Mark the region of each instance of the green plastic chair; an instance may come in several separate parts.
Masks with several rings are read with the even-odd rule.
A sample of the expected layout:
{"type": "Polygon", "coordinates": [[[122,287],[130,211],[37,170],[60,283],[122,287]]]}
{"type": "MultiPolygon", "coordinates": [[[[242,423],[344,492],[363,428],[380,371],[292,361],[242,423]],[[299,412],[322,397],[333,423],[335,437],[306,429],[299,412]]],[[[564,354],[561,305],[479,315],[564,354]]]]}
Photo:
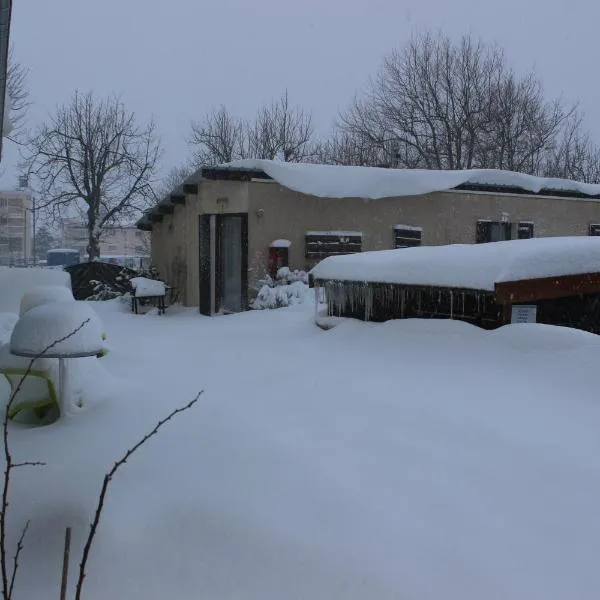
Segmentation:
{"type": "Polygon", "coordinates": [[[29,372],[27,370],[31,361],[27,358],[11,355],[8,343],[0,348],[0,375],[4,376],[10,387],[10,397],[16,394],[8,412],[8,418],[13,419],[23,411],[32,410],[37,417],[42,418],[55,406],[59,406],[55,383],[54,366],[54,359],[41,358],[36,360],[29,372]]]}
{"type": "Polygon", "coordinates": [[[31,369],[27,374],[27,368],[6,368],[0,367],[0,372],[7,380],[11,389],[11,397],[15,392],[24,376],[27,375],[10,407],[8,414],[9,419],[13,419],[24,410],[32,410],[38,418],[43,418],[53,406],[58,406],[58,398],[51,374],[44,370],[31,369]]]}

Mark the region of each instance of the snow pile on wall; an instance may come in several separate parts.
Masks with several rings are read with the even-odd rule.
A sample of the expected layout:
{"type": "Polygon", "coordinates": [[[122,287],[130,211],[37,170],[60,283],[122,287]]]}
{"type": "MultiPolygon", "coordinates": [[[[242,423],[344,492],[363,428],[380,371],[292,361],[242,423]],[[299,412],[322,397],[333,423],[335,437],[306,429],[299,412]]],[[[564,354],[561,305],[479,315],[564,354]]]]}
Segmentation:
{"type": "Polygon", "coordinates": [[[71,291],[71,281],[69,273],[61,269],[29,268],[20,268],[0,267],[0,312],[19,313],[21,299],[24,294],[40,286],[61,286],[66,287],[71,291]]]}
{"type": "Polygon", "coordinates": [[[296,304],[303,302],[308,290],[308,275],[305,271],[295,270],[291,270],[287,267],[283,267],[278,270],[277,275],[275,280],[269,277],[262,286],[257,296],[251,303],[251,308],[257,310],[279,308],[296,304]]]}
{"type": "Polygon", "coordinates": [[[539,238],[479,244],[416,247],[328,257],[311,269],[311,275],[320,280],[359,281],[449,287],[494,291],[496,283],[526,279],[600,272],[600,237],[573,236],[558,238],[539,238]]]}
{"type": "Polygon", "coordinates": [[[422,195],[438,191],[447,191],[464,184],[470,184],[516,188],[539,194],[542,190],[549,192],[571,192],[584,194],[590,196],[600,196],[600,185],[582,183],[564,179],[538,177],[516,172],[488,169],[463,170],[389,169],[384,168],[292,163],[258,159],[247,159],[232,162],[222,166],[241,169],[261,170],[282,186],[301,193],[320,197],[376,199],[390,197],[422,195]]]}

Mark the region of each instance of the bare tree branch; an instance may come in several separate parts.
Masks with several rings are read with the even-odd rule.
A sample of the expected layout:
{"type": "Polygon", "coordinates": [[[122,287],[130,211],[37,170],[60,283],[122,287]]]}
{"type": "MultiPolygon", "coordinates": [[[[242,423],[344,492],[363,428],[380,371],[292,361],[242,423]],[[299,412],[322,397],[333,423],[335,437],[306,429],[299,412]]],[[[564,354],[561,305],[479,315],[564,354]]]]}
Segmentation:
{"type": "Polygon", "coordinates": [[[14,469],[23,466],[36,466],[41,463],[34,461],[28,461],[14,464],[9,442],[9,418],[10,410],[24,382],[31,372],[36,361],[48,353],[51,349],[75,335],[89,322],[87,318],[83,323],[65,336],[54,341],[46,347],[36,356],[30,360],[24,373],[10,396],[3,418],[2,426],[3,448],[5,463],[4,477],[2,487],[2,507],[0,513],[0,568],[2,579],[2,600],[11,600],[19,554],[27,529],[26,525],[19,541],[14,559],[14,566],[12,574],[9,574],[8,553],[6,545],[8,502],[11,474],[14,469]]]}
{"type": "Polygon", "coordinates": [[[29,70],[15,59],[13,47],[11,46],[9,53],[7,76],[6,96],[8,103],[7,109],[9,113],[12,129],[8,139],[18,144],[22,144],[22,135],[24,131],[28,110],[31,104],[30,99],[29,90],[27,85],[28,81],[29,70]]]}
{"type": "Polygon", "coordinates": [[[15,553],[13,557],[13,565],[9,588],[8,597],[9,599],[12,598],[15,580],[19,565],[19,558],[22,551],[24,547],[24,540],[28,530],[30,524],[30,520],[28,520],[25,525],[18,541],[17,546],[15,553]]]}
{"type": "Polygon", "coordinates": [[[298,107],[291,106],[287,90],[281,98],[267,106],[263,106],[259,111],[254,122],[248,126],[247,132],[250,155],[255,158],[274,159],[278,158],[287,162],[304,162],[313,156],[314,148],[311,143],[314,132],[311,114],[306,112],[298,107]]]}
{"type": "Polygon", "coordinates": [[[68,210],[74,208],[85,211],[88,231],[88,259],[93,260],[99,256],[99,244],[104,228],[121,220],[133,218],[154,201],[153,187],[161,151],[153,121],[143,126],[137,124],[133,113],[128,112],[119,97],[97,100],[91,92],[83,95],[76,91],[69,105],[60,107],[48,123],[42,126],[28,141],[25,162],[28,174],[38,183],[37,195],[45,200],[39,205],[57,220],[68,210]]]}
{"type": "Polygon", "coordinates": [[[90,530],[84,546],[82,557],[79,569],[79,574],[76,587],[75,600],[81,600],[84,581],[86,576],[86,567],[92,545],[97,531],[104,505],[109,485],[119,468],[123,466],[133,454],[160,430],[163,426],[177,415],[192,408],[198,401],[203,392],[202,391],[197,394],[195,398],[187,404],[174,410],[168,415],[157,423],[157,424],[150,432],[145,435],[118,460],[114,464],[110,471],[105,475],[101,489],[93,520],[90,526],[90,530]]]}
{"type": "Polygon", "coordinates": [[[192,130],[187,142],[192,147],[194,155],[194,161],[197,166],[211,166],[230,162],[234,160],[248,157],[247,138],[245,126],[243,122],[235,117],[223,105],[206,115],[202,121],[192,123],[192,130]]]}

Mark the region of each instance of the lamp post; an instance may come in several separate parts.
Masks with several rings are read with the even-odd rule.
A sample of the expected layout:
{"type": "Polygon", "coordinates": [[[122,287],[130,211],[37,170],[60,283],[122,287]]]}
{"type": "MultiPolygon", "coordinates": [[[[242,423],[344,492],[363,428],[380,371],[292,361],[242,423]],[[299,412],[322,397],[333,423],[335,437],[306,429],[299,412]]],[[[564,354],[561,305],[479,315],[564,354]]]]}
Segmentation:
{"type": "MultiPolygon", "coordinates": [[[[32,216],[32,248],[33,264],[37,265],[36,230],[36,199],[33,193],[30,194],[31,200],[31,208],[25,205],[25,212],[31,212],[32,216]]],[[[28,192],[29,190],[28,179],[28,175],[19,176],[19,188],[28,192]]],[[[25,241],[27,238],[27,219],[25,219],[25,241]]]]}

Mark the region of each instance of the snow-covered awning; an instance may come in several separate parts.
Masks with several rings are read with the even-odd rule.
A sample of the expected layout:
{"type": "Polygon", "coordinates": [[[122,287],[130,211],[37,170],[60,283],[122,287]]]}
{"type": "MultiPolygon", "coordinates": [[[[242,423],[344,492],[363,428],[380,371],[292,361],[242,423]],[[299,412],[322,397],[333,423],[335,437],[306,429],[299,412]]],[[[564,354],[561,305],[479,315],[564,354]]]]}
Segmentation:
{"type": "Polygon", "coordinates": [[[539,238],[479,244],[435,246],[426,246],[360,253],[326,258],[311,270],[310,275],[316,280],[326,281],[330,280],[430,286],[494,291],[496,283],[548,277],[600,273],[600,237],[571,236],[573,237],[539,238]]]}
{"type": "Polygon", "coordinates": [[[282,186],[301,193],[318,197],[375,199],[426,194],[438,191],[447,191],[465,185],[488,187],[497,187],[534,193],[583,195],[600,199],[600,186],[562,179],[537,177],[515,172],[487,169],[449,171],[445,170],[401,169],[278,162],[270,160],[246,159],[222,165],[216,169],[262,172],[282,186]]]}

